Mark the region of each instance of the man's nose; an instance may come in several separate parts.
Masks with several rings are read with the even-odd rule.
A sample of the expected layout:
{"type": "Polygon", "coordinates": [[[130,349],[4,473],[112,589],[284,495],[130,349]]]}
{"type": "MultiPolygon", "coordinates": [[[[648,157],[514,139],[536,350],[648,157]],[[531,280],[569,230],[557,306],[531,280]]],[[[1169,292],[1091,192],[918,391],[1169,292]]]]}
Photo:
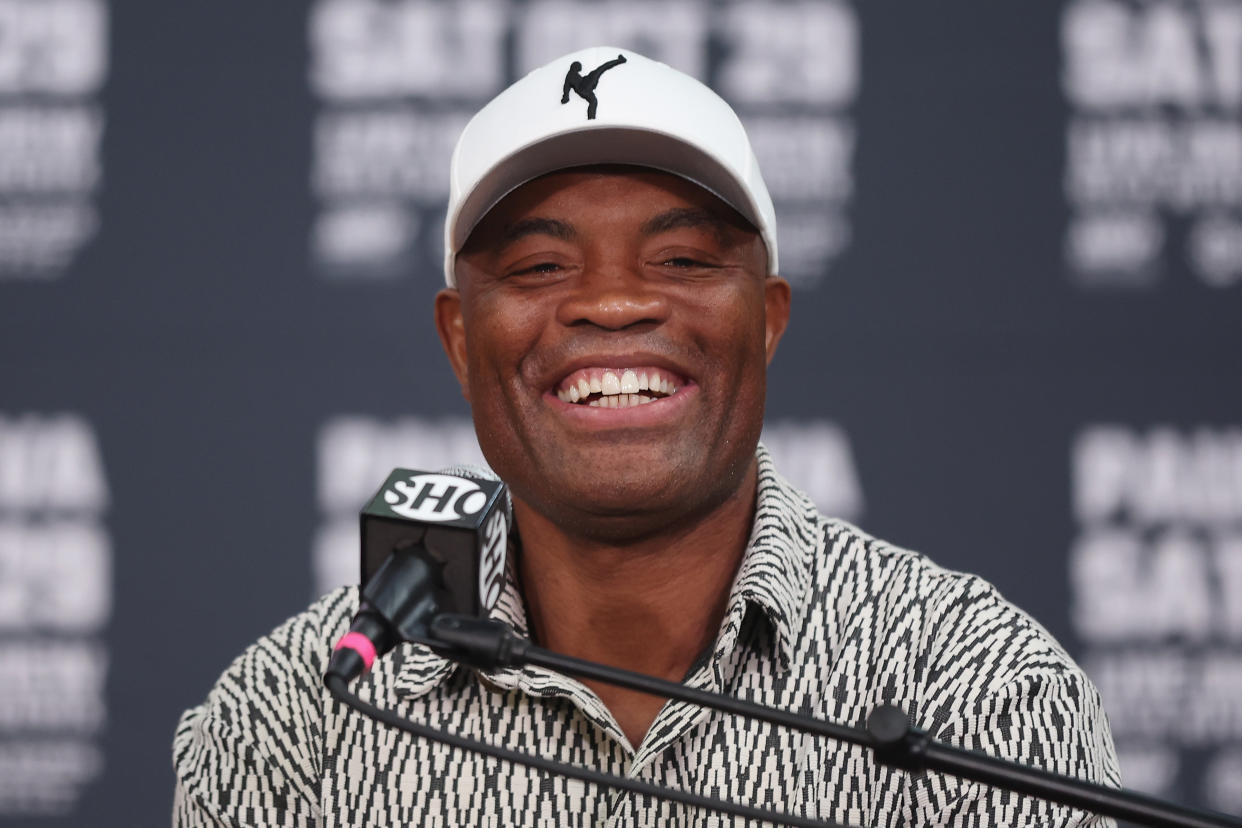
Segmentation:
{"type": "Polygon", "coordinates": [[[577,278],[571,290],[558,309],[558,321],[565,325],[587,324],[610,330],[619,330],[640,324],[659,324],[668,317],[668,298],[636,266],[614,265],[587,266],[577,278]]]}

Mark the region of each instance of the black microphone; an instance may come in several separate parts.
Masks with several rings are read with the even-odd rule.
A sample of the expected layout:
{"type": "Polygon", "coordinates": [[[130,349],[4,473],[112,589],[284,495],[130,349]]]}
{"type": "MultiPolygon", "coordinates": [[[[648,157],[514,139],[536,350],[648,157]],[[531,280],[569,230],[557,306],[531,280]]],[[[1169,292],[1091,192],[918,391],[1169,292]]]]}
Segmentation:
{"type": "Polygon", "coordinates": [[[454,466],[436,473],[395,468],[361,513],[361,604],[349,631],[337,642],[327,670],[349,681],[369,670],[375,659],[403,641],[426,641],[430,618],[443,612],[475,617],[485,615],[498,600],[504,585],[511,507],[505,485],[490,472],[466,466],[454,466]]]}

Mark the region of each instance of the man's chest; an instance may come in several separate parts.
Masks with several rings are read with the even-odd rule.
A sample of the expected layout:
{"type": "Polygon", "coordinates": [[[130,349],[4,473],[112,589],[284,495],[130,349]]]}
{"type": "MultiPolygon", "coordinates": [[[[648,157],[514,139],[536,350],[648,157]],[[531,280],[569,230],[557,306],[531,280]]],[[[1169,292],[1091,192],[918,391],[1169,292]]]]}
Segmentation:
{"type": "MultiPolygon", "coordinates": [[[[883,824],[900,810],[900,787],[887,771],[878,770],[863,751],[784,729],[673,703],[659,713],[644,743],[632,752],[608,727],[565,698],[533,698],[518,692],[499,693],[477,686],[401,704],[402,715],[486,743],[601,772],[733,802],[855,824],[883,824]]],[[[730,824],[715,813],[569,779],[423,740],[353,716],[329,723],[321,799],[325,826],[401,825],[594,826],[700,826],[730,824]]]]}

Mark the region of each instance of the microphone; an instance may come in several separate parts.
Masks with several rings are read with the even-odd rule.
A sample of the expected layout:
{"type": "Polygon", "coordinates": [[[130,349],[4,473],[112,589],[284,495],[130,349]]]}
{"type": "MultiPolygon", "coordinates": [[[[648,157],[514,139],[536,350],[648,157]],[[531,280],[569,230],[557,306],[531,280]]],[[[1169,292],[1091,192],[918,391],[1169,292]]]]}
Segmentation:
{"type": "Polygon", "coordinates": [[[454,466],[436,473],[396,468],[361,512],[361,604],[349,630],[336,644],[327,670],[348,682],[370,669],[375,659],[391,650],[399,641],[426,641],[429,637],[428,621],[439,612],[475,617],[485,615],[498,600],[504,585],[511,506],[506,487],[493,473],[468,466],[454,466]]]}

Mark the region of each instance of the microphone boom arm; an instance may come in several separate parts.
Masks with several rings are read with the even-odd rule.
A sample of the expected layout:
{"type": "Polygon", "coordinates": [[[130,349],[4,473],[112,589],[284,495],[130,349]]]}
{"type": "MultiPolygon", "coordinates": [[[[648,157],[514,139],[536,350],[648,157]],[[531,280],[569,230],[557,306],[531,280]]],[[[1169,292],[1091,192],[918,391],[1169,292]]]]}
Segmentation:
{"type": "Polygon", "coordinates": [[[881,706],[870,714],[865,731],[669,681],[552,652],[534,645],[500,621],[444,613],[431,621],[429,646],[440,654],[483,670],[534,665],[571,675],[593,679],[656,696],[675,699],[716,710],[870,748],[881,763],[909,770],[932,770],[1105,815],[1159,828],[1242,828],[1242,819],[1182,806],[1133,791],[1112,788],[939,742],[910,723],[905,713],[893,706],[881,706]]]}

